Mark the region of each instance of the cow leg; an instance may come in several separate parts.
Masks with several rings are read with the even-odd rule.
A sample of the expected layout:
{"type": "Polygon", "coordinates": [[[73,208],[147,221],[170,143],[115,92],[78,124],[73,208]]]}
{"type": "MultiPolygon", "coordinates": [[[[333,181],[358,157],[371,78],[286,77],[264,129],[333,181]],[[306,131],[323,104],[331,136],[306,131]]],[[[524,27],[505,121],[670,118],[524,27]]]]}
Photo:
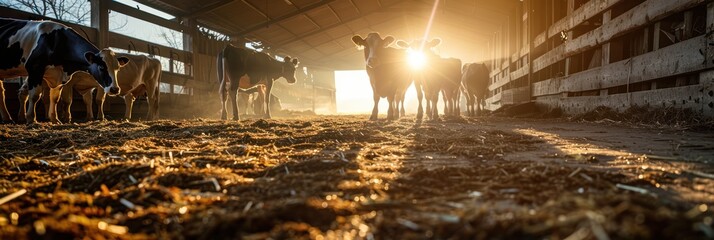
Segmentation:
{"type": "Polygon", "coordinates": [[[48,113],[48,117],[52,123],[61,123],[58,118],[57,109],[57,104],[59,100],[61,95],[62,89],[64,85],[61,84],[53,88],[48,86],[50,92],[49,96],[50,104],[48,113]]]}
{"type": "Polygon", "coordinates": [[[130,121],[131,117],[131,113],[133,108],[133,104],[135,99],[134,95],[130,92],[123,96],[123,98],[125,102],[125,114],[124,118],[126,121],[130,121]]]}
{"type": "Polygon", "coordinates": [[[18,91],[18,97],[19,105],[20,105],[17,117],[18,119],[18,123],[26,123],[26,109],[29,92],[28,93],[29,86],[27,85],[27,81],[25,80],[23,84],[18,91]]]}
{"type": "Polygon", "coordinates": [[[89,89],[91,90],[89,90],[82,94],[84,105],[85,103],[86,111],[86,120],[87,122],[92,121],[94,120],[93,107],[93,90],[89,89]]]}
{"type": "Polygon", "coordinates": [[[432,93],[430,92],[425,91],[424,94],[425,94],[426,106],[426,112],[427,116],[429,119],[433,119],[433,110],[432,112],[433,98],[432,93]]]}
{"type": "Polygon", "coordinates": [[[439,92],[435,92],[433,95],[432,112],[432,120],[438,121],[439,119],[438,107],[439,97],[439,92]]]}
{"type": "Polygon", "coordinates": [[[421,121],[423,118],[423,108],[422,103],[423,95],[423,91],[420,84],[416,81],[414,81],[416,93],[417,93],[418,104],[417,117],[417,121],[421,121]]]}
{"type": "Polygon", "coordinates": [[[399,102],[400,108],[399,112],[400,111],[399,117],[403,117],[407,114],[405,114],[404,101],[404,94],[400,97],[399,102]]]}
{"type": "Polygon", "coordinates": [[[373,98],[374,104],[372,113],[370,117],[370,120],[374,121],[378,120],[378,106],[380,98],[378,94],[377,93],[373,91],[373,98]]]}
{"type": "Polygon", "coordinates": [[[273,116],[271,116],[270,106],[271,98],[269,97],[271,94],[273,84],[273,80],[268,80],[266,85],[265,88],[265,92],[263,95],[264,102],[263,109],[265,113],[265,117],[268,119],[269,119],[273,116]]]}
{"type": "Polygon", "coordinates": [[[61,121],[66,123],[70,123],[71,121],[71,113],[72,95],[74,91],[73,86],[69,85],[68,86],[69,83],[64,85],[64,87],[59,99],[58,110],[58,114],[61,121]]]}
{"type": "Polygon", "coordinates": [[[125,119],[130,121],[131,117],[133,108],[133,104],[137,96],[140,96],[144,94],[146,89],[145,85],[141,84],[140,85],[130,90],[126,92],[128,93],[124,96],[125,104],[125,119]]]}
{"type": "Polygon", "coordinates": [[[146,120],[151,121],[155,120],[159,118],[159,97],[160,93],[159,92],[158,81],[155,86],[151,86],[154,85],[150,83],[146,87],[146,102],[148,103],[149,107],[149,111],[146,116],[146,120]]]}
{"type": "Polygon", "coordinates": [[[0,81],[0,115],[2,115],[2,122],[5,123],[12,123],[13,121],[7,109],[5,101],[5,93],[4,95],[5,90],[2,81],[0,81]]]}
{"type": "Polygon", "coordinates": [[[239,111],[237,104],[237,100],[238,86],[239,85],[238,81],[234,81],[232,80],[231,82],[230,89],[228,93],[231,100],[231,104],[233,116],[233,120],[237,120],[236,121],[240,120],[239,111]]]}
{"type": "Polygon", "coordinates": [[[27,104],[27,110],[25,113],[25,119],[27,124],[31,124],[36,123],[36,112],[35,114],[36,105],[42,96],[42,85],[38,85],[28,91],[29,100],[27,104]]]}
{"type": "Polygon", "coordinates": [[[97,115],[96,119],[101,121],[105,121],[105,116],[103,111],[106,98],[106,94],[103,88],[96,88],[97,93],[95,99],[97,103],[97,115]]]}
{"type": "Polygon", "coordinates": [[[221,118],[222,120],[226,120],[227,118],[227,111],[226,106],[228,94],[223,83],[221,83],[219,89],[219,94],[221,105],[221,118]]]}
{"type": "Polygon", "coordinates": [[[397,110],[395,108],[394,110],[395,102],[395,96],[388,96],[387,99],[388,105],[387,116],[387,120],[394,120],[396,119],[395,114],[397,110]]]}
{"type": "Polygon", "coordinates": [[[158,119],[159,115],[159,96],[160,94],[158,86],[154,86],[153,88],[151,87],[147,87],[146,91],[147,89],[146,95],[147,93],[148,111],[147,120],[150,120],[149,121],[158,119]]]}

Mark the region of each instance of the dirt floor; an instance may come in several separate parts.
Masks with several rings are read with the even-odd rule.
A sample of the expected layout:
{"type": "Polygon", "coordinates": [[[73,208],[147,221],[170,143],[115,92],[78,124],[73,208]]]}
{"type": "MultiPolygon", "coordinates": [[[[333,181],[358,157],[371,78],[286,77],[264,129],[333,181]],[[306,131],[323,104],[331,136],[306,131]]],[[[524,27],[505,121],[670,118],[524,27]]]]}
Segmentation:
{"type": "Polygon", "coordinates": [[[429,238],[488,239],[714,239],[714,133],[681,129],[630,126],[609,121],[585,122],[484,117],[455,119],[417,124],[409,117],[393,122],[367,120],[367,116],[330,116],[289,119],[229,121],[195,120],[140,122],[95,122],[79,124],[0,125],[0,197],[0,239],[46,238],[51,239],[87,238],[96,239],[232,239],[299,238],[322,239],[425,239],[429,238]]]}

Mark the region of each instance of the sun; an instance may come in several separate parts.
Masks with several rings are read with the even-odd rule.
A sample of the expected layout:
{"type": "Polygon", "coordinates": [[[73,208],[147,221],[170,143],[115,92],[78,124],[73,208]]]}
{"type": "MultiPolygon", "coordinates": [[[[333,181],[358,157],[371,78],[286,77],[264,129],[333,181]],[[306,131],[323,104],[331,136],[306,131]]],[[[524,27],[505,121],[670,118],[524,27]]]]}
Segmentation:
{"type": "Polygon", "coordinates": [[[423,53],[419,51],[409,50],[407,52],[408,62],[410,67],[415,70],[419,70],[423,68],[426,63],[426,59],[423,53]]]}

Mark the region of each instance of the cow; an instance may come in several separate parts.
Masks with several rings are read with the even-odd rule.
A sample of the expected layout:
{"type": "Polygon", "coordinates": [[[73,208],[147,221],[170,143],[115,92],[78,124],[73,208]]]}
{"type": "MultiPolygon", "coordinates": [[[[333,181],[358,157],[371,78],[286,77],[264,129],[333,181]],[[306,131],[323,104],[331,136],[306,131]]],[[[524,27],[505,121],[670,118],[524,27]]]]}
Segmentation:
{"type": "MultiPolygon", "coordinates": [[[[118,81],[121,91],[116,95],[124,98],[126,107],[124,117],[127,121],[131,119],[133,104],[136,98],[145,95],[147,96],[148,108],[147,120],[154,120],[158,118],[159,104],[159,88],[160,78],[162,71],[160,60],[143,55],[138,55],[122,53],[116,53],[120,57],[127,57],[129,61],[118,74],[118,81]]],[[[106,96],[102,88],[93,81],[90,75],[83,73],[74,73],[69,78],[60,97],[60,104],[64,109],[57,110],[62,121],[71,121],[71,114],[70,109],[73,98],[73,90],[78,92],[83,98],[86,108],[86,121],[90,121],[94,120],[92,97],[94,89],[98,89],[96,99],[99,105],[97,116],[97,120],[104,120],[103,106],[106,96]]]]}
{"type": "MultiPolygon", "coordinates": [[[[397,101],[403,94],[411,83],[411,74],[408,67],[406,50],[389,47],[396,39],[390,35],[383,38],[377,32],[371,32],[364,39],[359,35],[353,35],[352,40],[357,46],[363,50],[367,73],[370,79],[370,83],[372,87],[374,104],[370,120],[378,120],[378,103],[381,98],[387,98],[389,105],[387,112],[387,120],[394,120],[398,118],[400,114],[398,111],[397,101]]],[[[417,93],[419,100],[419,112],[417,118],[421,120],[422,110],[421,93],[418,88],[417,93]]]]}
{"type": "Polygon", "coordinates": [[[471,63],[463,65],[462,82],[463,90],[467,100],[467,111],[470,116],[474,116],[480,112],[485,99],[486,94],[488,93],[489,71],[484,63],[471,63]]]}
{"type": "Polygon", "coordinates": [[[461,83],[461,60],[454,58],[443,58],[434,52],[434,48],[440,44],[441,40],[437,38],[430,41],[417,40],[410,43],[401,40],[397,42],[398,46],[409,49],[412,51],[422,51],[426,60],[425,69],[423,69],[420,76],[416,77],[415,82],[415,88],[420,81],[418,85],[422,86],[427,102],[426,107],[427,116],[433,120],[438,120],[439,116],[437,106],[439,93],[443,94],[445,103],[445,115],[458,116],[459,114],[458,100],[461,83]]]}
{"type": "MultiPolygon", "coordinates": [[[[117,57],[126,57],[129,61],[118,74],[118,83],[120,87],[120,93],[117,95],[124,98],[126,106],[125,115],[125,119],[130,120],[134,101],[139,96],[146,95],[149,103],[149,108],[147,120],[155,120],[158,116],[159,81],[161,74],[161,64],[159,60],[142,55],[135,55],[131,54],[117,53],[117,57]]],[[[75,72],[68,77],[64,85],[58,104],[58,116],[61,122],[71,122],[72,118],[70,109],[73,99],[73,92],[76,91],[82,96],[86,107],[86,121],[94,121],[93,104],[92,96],[96,88],[97,91],[96,99],[98,102],[98,120],[104,120],[103,106],[106,94],[98,83],[86,72],[75,72]]],[[[44,98],[45,109],[49,109],[50,101],[44,98]]],[[[46,83],[43,83],[44,95],[49,94],[46,83]]],[[[20,103],[27,100],[20,99],[20,103]]]]}
{"type": "MultiPolygon", "coordinates": [[[[219,93],[221,101],[221,119],[226,120],[227,116],[226,102],[229,94],[231,99],[233,115],[233,120],[240,120],[239,112],[236,100],[238,89],[248,89],[257,85],[265,85],[265,94],[262,96],[271,96],[271,92],[274,81],[281,77],[286,79],[288,83],[293,84],[296,82],[295,72],[299,63],[297,58],[293,59],[289,57],[285,57],[283,61],[279,61],[267,54],[233,46],[229,44],[218,55],[218,67],[219,93]],[[229,82],[230,84],[230,89],[226,89],[229,82]]],[[[261,105],[266,109],[264,117],[271,118],[270,103],[271,97],[263,97],[261,105]]]]}
{"type": "MultiPolygon", "coordinates": [[[[111,95],[119,94],[120,89],[116,81],[118,70],[130,60],[120,57],[116,57],[114,52],[109,49],[99,49],[72,29],[60,23],[49,21],[28,21],[4,18],[0,18],[0,72],[0,79],[22,76],[28,76],[21,89],[19,96],[29,96],[29,105],[24,115],[28,123],[32,123],[36,121],[35,105],[42,96],[42,85],[43,79],[49,89],[50,107],[49,111],[50,119],[53,123],[59,123],[56,111],[56,104],[61,94],[63,74],[69,74],[79,71],[87,71],[95,81],[111,95]]],[[[1,107],[4,116],[6,109],[4,103],[1,107]]],[[[21,106],[26,105],[22,101],[21,106]]]]}

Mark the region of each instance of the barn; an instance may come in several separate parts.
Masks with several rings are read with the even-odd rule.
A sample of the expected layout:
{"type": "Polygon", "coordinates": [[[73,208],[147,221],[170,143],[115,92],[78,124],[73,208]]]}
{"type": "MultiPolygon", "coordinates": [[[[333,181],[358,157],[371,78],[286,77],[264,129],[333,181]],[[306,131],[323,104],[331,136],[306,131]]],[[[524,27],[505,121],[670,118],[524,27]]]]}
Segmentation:
{"type": "MultiPolygon", "coordinates": [[[[70,89],[72,123],[50,123],[43,113],[34,124],[0,124],[0,239],[82,238],[97,239],[517,239],[714,239],[714,38],[714,2],[701,0],[140,0],[68,0],[46,1],[0,0],[0,17],[23,20],[48,20],[63,23],[98,48],[157,59],[161,66],[157,94],[160,116],[152,120],[149,94],[137,93],[132,116],[125,115],[128,98],[111,97],[87,109],[79,92],[70,89]],[[277,76],[268,91],[272,118],[261,114],[262,94],[238,93],[241,120],[221,120],[224,71],[243,66],[225,65],[224,49],[231,45],[281,65],[266,77],[294,69],[295,84],[277,76]],[[457,59],[464,67],[463,78],[454,77],[453,101],[445,88],[434,90],[435,102],[425,101],[425,109],[437,110],[444,118],[421,117],[421,82],[426,95],[444,59],[457,59]],[[377,75],[377,59],[385,62],[384,48],[406,57],[382,69],[406,66],[421,39],[427,47],[427,64],[405,75],[377,75]],[[481,111],[469,113],[468,64],[485,66],[481,111]],[[406,115],[389,111],[375,90],[398,78],[410,83],[392,90],[388,99],[405,95],[406,115]],[[107,114],[104,120],[80,121],[95,112],[107,114]],[[367,106],[363,112],[344,108],[357,105],[367,106]]],[[[24,76],[1,79],[10,116],[17,121],[24,76]]],[[[252,72],[235,77],[228,85],[236,88],[253,79],[252,72]]],[[[98,89],[88,95],[92,102],[102,99],[98,89]]],[[[37,104],[38,113],[46,112],[49,105],[37,104]]]]}

